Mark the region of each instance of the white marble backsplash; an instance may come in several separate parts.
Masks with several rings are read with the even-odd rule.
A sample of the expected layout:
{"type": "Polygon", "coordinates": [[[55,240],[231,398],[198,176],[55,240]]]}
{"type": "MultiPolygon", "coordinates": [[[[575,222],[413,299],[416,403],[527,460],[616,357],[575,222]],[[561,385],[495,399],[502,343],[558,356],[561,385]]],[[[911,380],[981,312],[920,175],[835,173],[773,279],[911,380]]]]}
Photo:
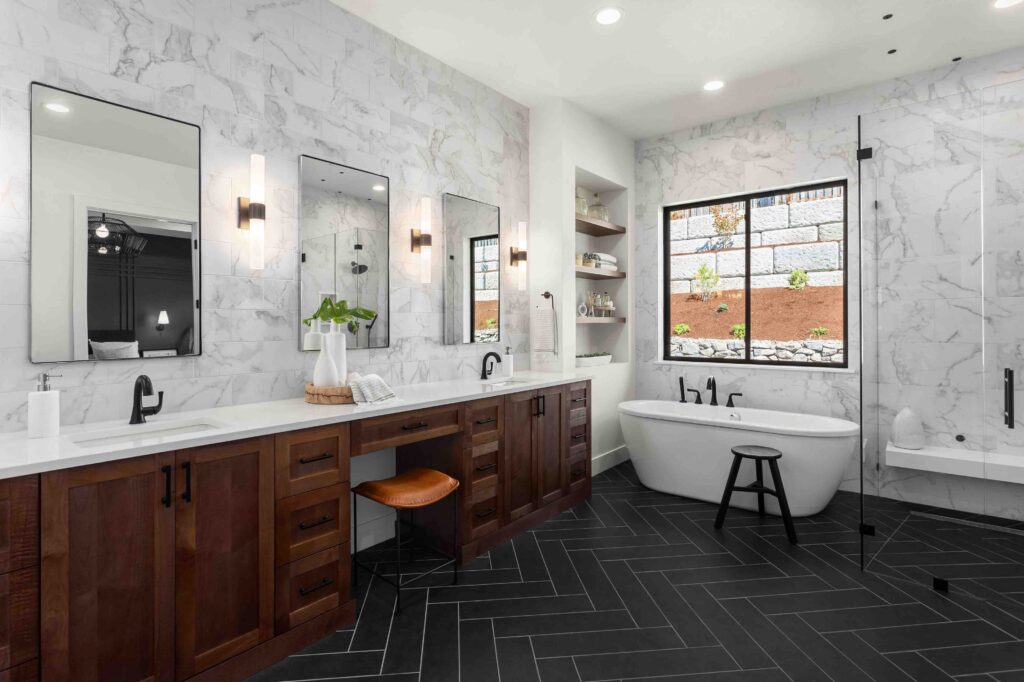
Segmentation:
{"type": "MultiPolygon", "coordinates": [[[[693,388],[715,374],[720,392],[743,391],[742,405],[860,419],[861,373],[864,380],[865,491],[907,500],[1005,516],[1024,517],[1019,486],[877,466],[893,414],[908,403],[948,434],[969,428],[980,444],[982,432],[994,435],[991,444],[1023,451],[1024,441],[1013,445],[1014,433],[1000,426],[1001,396],[976,371],[981,352],[989,353],[986,369],[1024,360],[1020,313],[1024,313],[1021,243],[1018,231],[1023,214],[1024,150],[1019,146],[1023,120],[1010,114],[1024,104],[1024,49],[1016,49],[871,86],[720,121],[637,142],[636,264],[637,397],[677,400],[679,375],[693,388]],[[851,371],[843,372],[660,363],[660,208],[665,205],[836,178],[849,179],[849,327],[851,371]],[[997,166],[999,178],[986,187],[986,238],[1003,240],[983,246],[998,267],[986,267],[986,337],[992,347],[982,349],[979,301],[982,280],[980,230],[963,228],[978,223],[981,131],[964,124],[982,101],[988,103],[989,125],[1006,128],[987,158],[989,174],[997,166]],[[895,129],[900,145],[876,144],[873,174],[859,189],[857,169],[858,114],[875,129],[895,129]],[[898,217],[870,215],[864,222],[864,365],[859,366],[860,330],[858,324],[860,248],[858,190],[865,189],[864,205],[876,198],[898,217]],[[974,263],[963,257],[973,249],[974,263]],[[1003,364],[990,362],[995,353],[1003,364]]],[[[842,487],[859,490],[860,464],[852,458],[842,487]]]]}
{"type": "MultiPolygon", "coordinates": [[[[146,372],[165,393],[166,412],[299,396],[313,360],[297,348],[298,294],[298,220],[299,154],[306,154],[388,176],[391,189],[390,348],[349,352],[349,369],[378,373],[395,384],[473,376],[484,348],[442,345],[441,249],[434,246],[433,286],[419,284],[419,259],[409,254],[408,227],[417,220],[420,197],[433,197],[435,232],[441,233],[441,195],[451,192],[501,206],[503,231],[529,218],[528,109],[324,0],[0,0],[0,330],[0,432],[25,429],[26,396],[38,371],[62,372],[53,384],[62,391],[62,423],[128,418],[134,377],[146,372]],[[29,82],[38,81],[202,126],[202,264],[203,336],[201,357],[35,366],[29,362],[29,82]],[[267,264],[261,273],[248,269],[246,235],[236,228],[236,197],[248,195],[248,158],[254,151],[267,157],[267,264]]],[[[503,343],[514,347],[517,368],[529,365],[527,299],[510,280],[503,283],[502,319],[503,343]]]]}

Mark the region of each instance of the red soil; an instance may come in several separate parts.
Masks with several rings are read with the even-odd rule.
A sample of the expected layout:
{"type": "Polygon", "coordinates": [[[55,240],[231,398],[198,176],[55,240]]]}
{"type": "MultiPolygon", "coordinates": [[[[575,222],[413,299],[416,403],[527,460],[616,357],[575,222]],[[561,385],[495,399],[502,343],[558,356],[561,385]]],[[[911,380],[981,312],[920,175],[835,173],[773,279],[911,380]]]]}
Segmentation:
{"type": "Polygon", "coordinates": [[[475,301],[474,322],[474,326],[476,330],[484,330],[490,328],[487,324],[487,320],[498,320],[498,301],[475,301]]]}
{"type": "MultiPolygon", "coordinates": [[[[751,289],[751,339],[793,341],[810,338],[809,329],[821,326],[829,329],[822,339],[843,340],[843,288],[838,286],[808,287],[802,290],[783,288],[751,289]]],[[[691,330],[688,336],[695,338],[729,339],[732,325],[745,323],[744,291],[721,291],[706,302],[702,302],[698,294],[673,294],[671,298],[671,326],[681,323],[689,324],[691,330]],[[721,303],[728,304],[728,311],[720,313],[716,311],[721,303]]]]}

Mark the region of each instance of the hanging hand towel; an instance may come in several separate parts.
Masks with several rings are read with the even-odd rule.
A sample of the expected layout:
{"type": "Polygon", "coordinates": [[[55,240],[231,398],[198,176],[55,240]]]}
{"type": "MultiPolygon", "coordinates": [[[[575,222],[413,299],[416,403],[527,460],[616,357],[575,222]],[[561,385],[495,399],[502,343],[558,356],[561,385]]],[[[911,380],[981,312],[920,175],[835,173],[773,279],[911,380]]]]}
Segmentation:
{"type": "Polygon", "coordinates": [[[533,337],[532,350],[538,352],[549,352],[556,353],[556,345],[555,312],[553,308],[543,307],[538,307],[535,311],[533,322],[533,337]]]}

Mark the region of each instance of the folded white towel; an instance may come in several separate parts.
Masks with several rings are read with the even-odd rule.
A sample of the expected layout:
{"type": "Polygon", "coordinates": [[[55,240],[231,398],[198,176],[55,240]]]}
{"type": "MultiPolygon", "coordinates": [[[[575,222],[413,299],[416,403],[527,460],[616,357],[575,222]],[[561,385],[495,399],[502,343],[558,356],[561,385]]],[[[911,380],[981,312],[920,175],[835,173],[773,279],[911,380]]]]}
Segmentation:
{"type": "Polygon", "coordinates": [[[618,271],[617,265],[612,264],[600,261],[595,261],[595,268],[605,271],[618,271]]]}
{"type": "Polygon", "coordinates": [[[593,253],[592,255],[597,259],[605,263],[617,264],[617,258],[609,254],[603,253],[593,253]]]}
{"type": "Polygon", "coordinates": [[[353,394],[353,400],[357,403],[374,403],[397,397],[392,389],[379,375],[373,374],[362,376],[354,373],[349,375],[349,384],[353,394]]]}

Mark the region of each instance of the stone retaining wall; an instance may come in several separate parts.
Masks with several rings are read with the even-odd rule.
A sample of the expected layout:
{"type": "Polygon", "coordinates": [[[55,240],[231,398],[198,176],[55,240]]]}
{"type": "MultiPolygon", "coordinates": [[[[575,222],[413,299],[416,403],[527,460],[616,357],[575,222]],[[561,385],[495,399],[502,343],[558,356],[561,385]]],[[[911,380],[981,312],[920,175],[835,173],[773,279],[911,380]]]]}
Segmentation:
{"type": "MultiPolygon", "coordinates": [[[[755,340],[751,341],[751,359],[755,361],[779,361],[810,362],[836,364],[842,363],[844,359],[843,341],[833,340],[809,340],[789,341],[755,340]]],[[[744,359],[744,342],[735,340],[693,338],[682,336],[672,336],[670,340],[672,357],[688,357],[727,358],[744,359]]]]}

